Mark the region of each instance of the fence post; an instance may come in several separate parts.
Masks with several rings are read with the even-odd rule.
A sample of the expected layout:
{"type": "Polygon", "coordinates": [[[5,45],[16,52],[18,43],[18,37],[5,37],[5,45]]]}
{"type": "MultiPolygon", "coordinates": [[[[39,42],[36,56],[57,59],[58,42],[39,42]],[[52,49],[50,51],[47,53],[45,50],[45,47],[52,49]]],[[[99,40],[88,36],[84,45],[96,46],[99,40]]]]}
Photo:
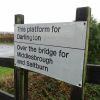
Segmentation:
{"type": "MultiPolygon", "coordinates": [[[[28,71],[24,69],[20,68],[19,68],[15,66],[14,71],[15,87],[15,100],[28,100],[28,71]]],[[[19,15],[15,15],[15,24],[24,24],[24,15],[18,14],[19,15]]]]}
{"type": "Polygon", "coordinates": [[[87,21],[87,29],[86,44],[86,48],[85,46],[86,49],[84,55],[84,59],[83,72],[82,87],[83,88],[79,88],[74,86],[73,87],[71,94],[71,100],[85,100],[85,96],[84,98],[85,94],[85,88],[86,76],[87,68],[86,67],[87,63],[88,51],[88,47],[89,33],[89,23],[90,25],[89,21],[90,23],[91,12],[91,8],[87,7],[83,7],[81,8],[77,8],[76,13],[76,21],[87,21]]]}

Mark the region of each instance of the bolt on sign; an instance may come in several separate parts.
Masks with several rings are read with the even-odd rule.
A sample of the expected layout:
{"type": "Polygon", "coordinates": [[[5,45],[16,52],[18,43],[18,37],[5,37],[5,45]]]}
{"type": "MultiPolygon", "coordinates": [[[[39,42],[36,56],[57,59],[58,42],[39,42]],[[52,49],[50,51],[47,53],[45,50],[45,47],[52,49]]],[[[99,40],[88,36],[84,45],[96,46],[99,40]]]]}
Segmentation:
{"type": "Polygon", "coordinates": [[[14,31],[15,31],[14,38],[15,50],[14,54],[15,58],[15,66],[33,71],[46,75],[51,77],[68,83],[76,86],[82,85],[82,77],[84,60],[85,44],[86,38],[86,34],[87,22],[83,21],[79,21],[81,22],[74,22],[56,23],[52,23],[34,24],[15,24],[14,31]]]}

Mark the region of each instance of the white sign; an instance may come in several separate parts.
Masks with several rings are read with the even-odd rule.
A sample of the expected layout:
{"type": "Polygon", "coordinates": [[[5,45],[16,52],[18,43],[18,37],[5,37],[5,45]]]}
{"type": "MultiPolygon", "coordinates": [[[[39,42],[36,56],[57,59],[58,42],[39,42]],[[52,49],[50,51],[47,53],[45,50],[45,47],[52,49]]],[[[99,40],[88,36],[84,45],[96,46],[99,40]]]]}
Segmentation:
{"type": "Polygon", "coordinates": [[[82,84],[82,77],[84,58],[85,45],[86,33],[86,29],[87,25],[86,22],[70,22],[68,23],[62,23],[36,24],[16,24],[15,27],[15,36],[14,34],[15,42],[15,66],[16,66],[43,74],[51,77],[57,79],[64,81],[73,85],[79,86],[79,84],[82,84]]]}

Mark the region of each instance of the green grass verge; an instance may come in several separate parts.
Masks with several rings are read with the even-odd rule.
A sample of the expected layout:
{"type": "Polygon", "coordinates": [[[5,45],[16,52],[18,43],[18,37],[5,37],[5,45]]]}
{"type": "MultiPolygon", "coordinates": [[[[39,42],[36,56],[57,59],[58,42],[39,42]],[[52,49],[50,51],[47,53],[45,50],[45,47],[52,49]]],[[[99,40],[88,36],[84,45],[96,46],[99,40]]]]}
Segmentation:
{"type": "Polygon", "coordinates": [[[0,41],[0,45],[14,45],[14,41],[13,43],[8,43],[10,42],[6,43],[1,43],[0,41]]]}
{"type": "Polygon", "coordinates": [[[9,68],[3,67],[0,66],[0,76],[5,75],[7,75],[13,73],[13,69],[9,68]]]}

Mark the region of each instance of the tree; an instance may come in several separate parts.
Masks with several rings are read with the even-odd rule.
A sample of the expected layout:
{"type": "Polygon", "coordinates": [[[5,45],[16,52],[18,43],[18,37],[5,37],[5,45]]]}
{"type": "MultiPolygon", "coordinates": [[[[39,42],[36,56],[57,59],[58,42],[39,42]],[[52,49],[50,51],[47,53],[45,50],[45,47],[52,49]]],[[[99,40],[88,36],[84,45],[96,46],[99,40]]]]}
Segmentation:
{"type": "Polygon", "coordinates": [[[92,16],[91,18],[90,27],[90,34],[89,45],[89,49],[88,62],[89,63],[95,64],[100,62],[100,23],[97,23],[96,18],[95,20],[92,16]]]}

